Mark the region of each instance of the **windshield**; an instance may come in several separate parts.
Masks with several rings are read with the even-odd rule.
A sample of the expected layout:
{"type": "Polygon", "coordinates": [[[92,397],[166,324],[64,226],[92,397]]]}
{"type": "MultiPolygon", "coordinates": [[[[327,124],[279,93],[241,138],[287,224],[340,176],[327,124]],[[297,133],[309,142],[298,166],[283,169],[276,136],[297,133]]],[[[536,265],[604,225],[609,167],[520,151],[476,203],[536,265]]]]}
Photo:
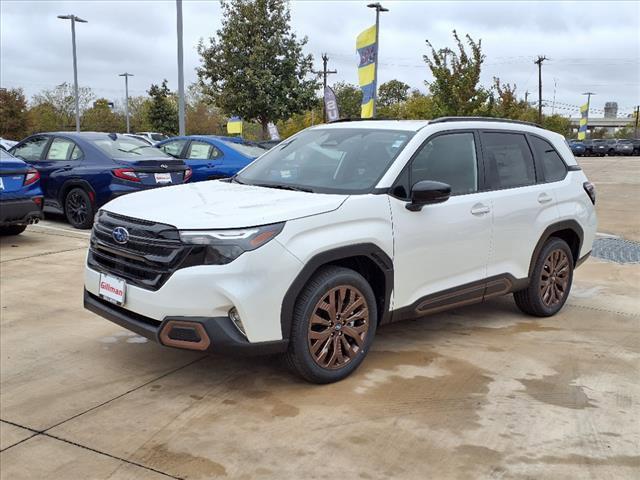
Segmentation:
{"type": "Polygon", "coordinates": [[[224,145],[240,153],[245,156],[252,158],[255,158],[265,153],[265,149],[255,145],[243,143],[239,143],[231,142],[224,140],[220,140],[224,145]]]}
{"type": "Polygon", "coordinates": [[[263,155],[260,159],[246,167],[235,179],[241,183],[291,187],[326,193],[366,193],[372,189],[407,143],[416,132],[346,128],[342,129],[332,128],[307,130],[289,140],[284,141],[263,155]]]}
{"type": "Polygon", "coordinates": [[[151,133],[150,135],[153,141],[161,141],[169,138],[168,136],[161,134],[155,133],[151,133]]]}
{"type": "Polygon", "coordinates": [[[127,159],[137,159],[154,158],[156,159],[161,158],[174,159],[157,148],[156,148],[141,140],[132,137],[118,136],[115,140],[108,136],[104,138],[91,141],[95,145],[112,158],[127,159]]]}

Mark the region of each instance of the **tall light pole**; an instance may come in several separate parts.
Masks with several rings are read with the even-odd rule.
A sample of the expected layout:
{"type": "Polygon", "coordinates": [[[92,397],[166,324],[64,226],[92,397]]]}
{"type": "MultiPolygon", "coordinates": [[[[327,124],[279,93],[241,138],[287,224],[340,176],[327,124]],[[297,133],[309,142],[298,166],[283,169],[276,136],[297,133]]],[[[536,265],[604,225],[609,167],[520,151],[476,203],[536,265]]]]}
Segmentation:
{"type": "Polygon", "coordinates": [[[179,114],[179,136],[185,136],[185,109],[184,86],[183,61],[183,31],[182,8],[182,0],[176,0],[177,18],[177,45],[178,67],[178,92],[179,114]]]}
{"type": "Polygon", "coordinates": [[[72,14],[67,15],[59,15],[58,18],[60,19],[71,20],[72,42],[73,61],[74,79],[75,110],[76,118],[76,132],[80,132],[79,96],[78,89],[77,66],[76,46],[75,33],[75,22],[84,23],[88,23],[87,21],[76,16],[72,14]]]}
{"type": "Polygon", "coordinates": [[[373,93],[374,105],[373,116],[375,119],[377,107],[377,95],[378,83],[379,43],[379,20],[380,12],[388,12],[389,10],[381,5],[378,1],[377,3],[372,3],[367,5],[368,8],[375,8],[376,12],[376,48],[375,69],[374,73],[375,77],[375,88],[373,93]]]}
{"type": "Polygon", "coordinates": [[[129,107],[128,84],[128,77],[133,76],[135,75],[126,72],[118,75],[125,78],[125,95],[126,101],[125,105],[126,125],[126,132],[130,134],[130,128],[129,107]]]}

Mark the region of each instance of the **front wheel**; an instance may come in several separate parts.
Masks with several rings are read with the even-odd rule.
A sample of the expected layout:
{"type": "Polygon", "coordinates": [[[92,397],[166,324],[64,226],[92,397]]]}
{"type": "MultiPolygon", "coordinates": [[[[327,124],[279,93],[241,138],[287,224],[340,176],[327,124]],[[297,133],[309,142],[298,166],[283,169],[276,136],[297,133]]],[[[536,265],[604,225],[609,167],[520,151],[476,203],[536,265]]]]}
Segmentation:
{"type": "Polygon", "coordinates": [[[88,194],[83,188],[74,188],[69,191],[65,198],[64,207],[64,212],[68,221],[74,228],[81,229],[90,229],[93,223],[94,213],[94,207],[88,194]]]}
{"type": "Polygon", "coordinates": [[[286,355],[286,360],[291,369],[307,381],[320,384],[335,382],[345,378],[358,368],[367,354],[375,334],[377,323],[377,312],[375,296],[369,283],[358,273],[350,269],[336,266],[328,266],[322,268],[314,275],[301,292],[295,304],[289,349],[286,355]]]}
{"type": "Polygon", "coordinates": [[[529,286],[525,289],[514,293],[515,302],[521,311],[534,316],[545,317],[554,315],[562,308],[568,298],[572,283],[574,265],[572,252],[566,242],[559,238],[552,237],[544,245],[537,259],[531,276],[529,286]]]}

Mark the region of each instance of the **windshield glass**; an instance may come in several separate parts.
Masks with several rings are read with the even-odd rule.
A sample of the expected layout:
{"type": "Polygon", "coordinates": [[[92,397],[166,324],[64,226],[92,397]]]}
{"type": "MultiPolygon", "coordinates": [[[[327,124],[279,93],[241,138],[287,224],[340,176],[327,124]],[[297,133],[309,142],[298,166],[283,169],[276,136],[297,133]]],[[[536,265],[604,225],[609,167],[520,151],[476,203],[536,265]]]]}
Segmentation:
{"type": "Polygon", "coordinates": [[[115,140],[108,136],[104,138],[91,141],[95,145],[112,158],[128,159],[161,158],[173,159],[169,155],[141,140],[132,137],[118,136],[115,140]]]}
{"type": "Polygon", "coordinates": [[[255,145],[243,143],[239,143],[231,142],[224,140],[220,140],[224,145],[242,154],[243,155],[251,158],[255,158],[265,153],[265,149],[255,145]]]}
{"type": "Polygon", "coordinates": [[[260,159],[246,167],[236,178],[240,183],[296,187],[313,191],[329,193],[364,193],[371,190],[407,143],[413,136],[415,132],[349,128],[339,129],[330,128],[304,131],[292,139],[284,141],[263,155],[260,159]]]}
{"type": "Polygon", "coordinates": [[[155,141],[161,141],[169,138],[168,136],[161,134],[156,133],[152,133],[151,135],[150,133],[151,138],[155,141]]]}

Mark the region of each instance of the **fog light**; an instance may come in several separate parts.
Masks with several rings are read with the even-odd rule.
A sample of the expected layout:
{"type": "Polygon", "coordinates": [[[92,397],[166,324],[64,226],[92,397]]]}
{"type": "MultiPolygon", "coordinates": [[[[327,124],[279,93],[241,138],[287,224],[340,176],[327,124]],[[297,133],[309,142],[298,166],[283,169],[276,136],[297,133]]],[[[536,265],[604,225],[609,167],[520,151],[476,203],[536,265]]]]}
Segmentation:
{"type": "Polygon", "coordinates": [[[236,327],[245,338],[246,338],[246,333],[239,314],[236,308],[234,306],[229,312],[229,317],[232,321],[236,327]]]}

